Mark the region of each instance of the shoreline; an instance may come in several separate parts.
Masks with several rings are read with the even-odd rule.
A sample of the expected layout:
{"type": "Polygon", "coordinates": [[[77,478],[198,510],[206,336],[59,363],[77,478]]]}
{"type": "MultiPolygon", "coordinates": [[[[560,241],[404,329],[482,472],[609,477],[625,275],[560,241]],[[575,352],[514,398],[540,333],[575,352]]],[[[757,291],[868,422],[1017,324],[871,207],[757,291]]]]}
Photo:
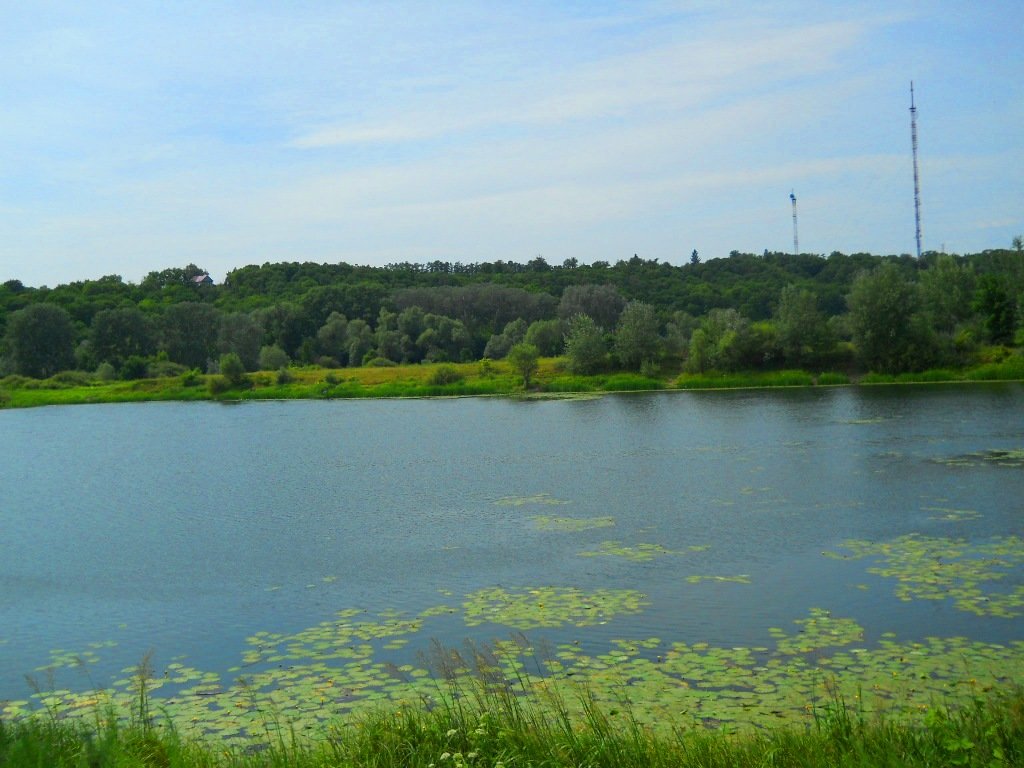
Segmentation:
{"type": "Polygon", "coordinates": [[[924,385],[1024,384],[1024,367],[1013,359],[1002,364],[991,364],[960,371],[927,371],[916,374],[879,375],[870,373],[857,376],[833,373],[813,374],[807,371],[742,372],[733,374],[683,374],[657,378],[622,372],[584,376],[563,376],[554,364],[537,376],[533,387],[525,390],[513,374],[498,370],[481,377],[476,371],[478,364],[459,364],[466,371],[460,381],[450,384],[430,384],[428,375],[437,366],[423,365],[376,369],[341,369],[347,376],[339,379],[337,369],[297,369],[293,382],[276,384],[268,372],[247,373],[246,386],[213,393],[210,382],[219,378],[215,375],[203,375],[184,385],[181,377],[106,382],[70,383],[60,380],[18,380],[13,388],[0,379],[0,410],[62,405],[79,405],[130,402],[191,401],[224,402],[307,400],[418,399],[497,397],[525,400],[589,399],[612,394],[638,394],[656,392],[718,392],[775,389],[803,389],[924,385]],[[380,375],[383,370],[394,374],[380,375]]]}

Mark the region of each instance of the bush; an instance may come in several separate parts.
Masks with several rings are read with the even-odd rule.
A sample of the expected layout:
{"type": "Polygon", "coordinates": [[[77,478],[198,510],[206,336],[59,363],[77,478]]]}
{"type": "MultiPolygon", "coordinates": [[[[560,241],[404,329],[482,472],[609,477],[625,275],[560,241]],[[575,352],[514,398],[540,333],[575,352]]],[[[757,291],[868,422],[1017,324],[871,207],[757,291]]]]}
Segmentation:
{"type": "Polygon", "coordinates": [[[221,375],[225,377],[231,386],[238,387],[245,383],[245,368],[239,356],[235,353],[227,353],[221,356],[219,363],[219,368],[221,375]]]}
{"type": "Polygon", "coordinates": [[[201,375],[198,369],[193,368],[181,374],[180,380],[183,387],[191,387],[198,386],[201,382],[201,375]]]}
{"type": "Polygon", "coordinates": [[[463,373],[453,365],[445,364],[440,364],[433,370],[428,378],[428,383],[432,385],[444,385],[453,384],[464,380],[465,377],[463,373]]]}
{"type": "Polygon", "coordinates": [[[120,375],[122,379],[129,380],[134,380],[146,378],[148,374],[149,359],[138,355],[130,355],[124,362],[121,367],[120,375]]]}
{"type": "Polygon", "coordinates": [[[329,356],[321,356],[316,358],[315,363],[319,367],[330,369],[338,369],[342,367],[341,363],[337,358],[329,356]]]}
{"type": "Polygon", "coordinates": [[[36,381],[28,377],[18,374],[11,374],[0,380],[0,382],[6,389],[16,389],[25,388],[34,383],[36,381]]]}
{"type": "Polygon", "coordinates": [[[493,363],[490,358],[485,357],[479,361],[479,376],[483,378],[489,378],[493,377],[495,373],[493,363]]]}
{"type": "MultiPolygon", "coordinates": [[[[276,383],[279,385],[283,385],[288,384],[294,381],[294,377],[290,370],[286,367],[282,367],[277,371],[276,378],[276,383]]],[[[332,375],[328,375],[328,379],[330,379],[332,375]]]]}
{"type": "Polygon", "coordinates": [[[0,408],[3,408],[9,405],[11,401],[11,397],[10,393],[5,390],[0,390],[0,408]]]}
{"type": "Polygon", "coordinates": [[[231,383],[225,376],[219,375],[208,377],[207,384],[208,390],[211,395],[219,395],[231,390],[231,383]]]}
{"type": "Polygon", "coordinates": [[[259,354],[259,366],[261,370],[278,370],[289,365],[291,361],[287,354],[279,346],[273,345],[268,345],[261,348],[259,354]]]}
{"type": "Polygon", "coordinates": [[[363,363],[366,367],[393,367],[397,366],[397,363],[387,358],[376,356],[363,363]]]}
{"type": "Polygon", "coordinates": [[[150,378],[168,378],[183,375],[187,370],[186,366],[164,359],[156,359],[149,363],[147,367],[147,376],[150,378]]]}
{"type": "Polygon", "coordinates": [[[58,387],[66,387],[87,386],[93,383],[93,376],[83,371],[71,370],[67,370],[55,374],[47,380],[49,384],[58,387]]]}
{"type": "Polygon", "coordinates": [[[94,375],[97,380],[107,382],[117,379],[116,370],[112,364],[108,362],[103,362],[97,367],[94,375]]]}

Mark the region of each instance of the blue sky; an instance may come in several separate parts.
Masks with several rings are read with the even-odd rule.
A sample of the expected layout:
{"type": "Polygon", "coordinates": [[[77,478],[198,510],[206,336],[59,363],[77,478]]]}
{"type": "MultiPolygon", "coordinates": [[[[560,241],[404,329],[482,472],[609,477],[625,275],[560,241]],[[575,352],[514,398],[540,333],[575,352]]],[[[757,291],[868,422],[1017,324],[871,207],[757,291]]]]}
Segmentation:
{"type": "Polygon", "coordinates": [[[800,246],[804,252],[911,253],[915,250],[908,82],[916,81],[924,248],[962,253],[1007,246],[1024,228],[1024,2],[1002,2],[596,2],[452,2],[56,2],[0,2],[0,278],[47,286],[116,273],[135,283],[150,271],[196,262],[220,280],[232,267],[269,262],[526,261],[540,254],[553,263],[641,257],[683,264],[695,247],[704,258],[792,248],[791,188],[798,198],[800,246]]]}

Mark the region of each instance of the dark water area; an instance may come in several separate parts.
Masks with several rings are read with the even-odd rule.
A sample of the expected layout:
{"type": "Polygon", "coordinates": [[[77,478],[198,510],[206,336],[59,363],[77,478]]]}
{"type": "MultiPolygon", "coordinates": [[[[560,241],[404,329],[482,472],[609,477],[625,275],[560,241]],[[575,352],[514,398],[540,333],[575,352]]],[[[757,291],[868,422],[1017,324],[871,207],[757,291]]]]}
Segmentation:
{"type": "MultiPolygon", "coordinates": [[[[26,697],[26,674],[42,675],[52,652],[89,653],[90,683],[100,684],[151,650],[158,666],[173,658],[226,675],[255,631],[298,632],[349,608],[414,614],[485,588],[564,587],[641,590],[650,602],[641,612],[590,626],[550,630],[554,640],[574,639],[596,654],[615,637],[656,637],[729,646],[766,644],[772,627],[787,627],[817,606],[858,620],[869,643],[888,631],[903,639],[960,636],[1001,644],[1024,638],[1022,619],[959,611],[950,600],[898,600],[892,580],[868,572],[869,560],[825,558],[848,540],[887,541],[909,534],[977,541],[1024,535],[1024,466],[990,460],[991,452],[1024,450],[1024,387],[999,385],[647,394],[576,400],[526,401],[495,399],[95,405],[0,412],[0,700],[26,697]],[[588,556],[610,540],[626,547],[657,545],[674,553],[640,562],[621,556],[588,556]],[[544,529],[537,517],[614,518],[614,526],[569,531],[544,529]]],[[[495,623],[469,627],[457,614],[435,624],[403,652],[410,655],[434,638],[451,643],[504,636],[508,631],[495,623]]],[[[999,586],[1010,591],[1024,582],[1019,566],[999,586]]]]}

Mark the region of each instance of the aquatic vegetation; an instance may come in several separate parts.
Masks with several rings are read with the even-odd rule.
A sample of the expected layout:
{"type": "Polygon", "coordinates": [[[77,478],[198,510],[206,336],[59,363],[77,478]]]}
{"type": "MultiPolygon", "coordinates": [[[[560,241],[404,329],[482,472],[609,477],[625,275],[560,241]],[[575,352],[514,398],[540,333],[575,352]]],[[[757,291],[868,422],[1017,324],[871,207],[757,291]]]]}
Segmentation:
{"type": "Polygon", "coordinates": [[[565,500],[555,498],[547,493],[540,493],[529,496],[508,496],[496,500],[494,504],[502,506],[548,505],[563,505],[571,503],[565,500]]]}
{"type": "Polygon", "coordinates": [[[645,604],[645,596],[636,590],[620,589],[600,589],[590,592],[574,588],[544,587],[512,591],[499,587],[492,587],[469,594],[463,604],[466,624],[472,626],[488,623],[495,623],[521,630],[568,625],[582,627],[605,623],[616,615],[638,613],[645,604]]]}
{"type": "Polygon", "coordinates": [[[932,459],[933,462],[949,466],[955,466],[966,467],[990,464],[998,466],[1018,468],[1024,467],[1024,449],[991,449],[987,450],[969,453],[951,457],[937,458],[932,459]]]}
{"type": "Polygon", "coordinates": [[[563,517],[540,515],[535,515],[530,518],[538,530],[547,531],[577,532],[592,529],[615,526],[615,517],[607,516],[586,518],[563,517]]]}
{"type": "Polygon", "coordinates": [[[883,565],[869,567],[868,572],[897,580],[896,596],[904,602],[917,599],[940,600],[952,599],[958,609],[979,615],[1009,618],[1024,615],[1024,585],[1018,585],[1007,591],[996,591],[986,588],[990,583],[1004,580],[1014,569],[1024,565],[1024,539],[1015,536],[997,537],[981,542],[909,534],[890,541],[876,542],[853,540],[842,543],[842,548],[851,554],[823,553],[827,556],[854,559],[871,557],[879,559],[883,565]]]}
{"type": "Polygon", "coordinates": [[[54,671],[61,668],[80,667],[96,664],[100,659],[97,651],[101,649],[116,646],[116,641],[100,641],[87,644],[87,648],[76,651],[71,651],[63,649],[54,649],[49,652],[49,661],[35,668],[35,671],[54,671]]]}
{"type": "Polygon", "coordinates": [[[577,554],[586,557],[609,556],[621,557],[634,562],[647,562],[661,556],[679,554],[679,552],[670,550],[659,544],[645,543],[640,543],[630,546],[625,545],[617,541],[603,541],[597,550],[582,551],[577,554]]]}
{"type": "Polygon", "coordinates": [[[924,507],[925,511],[936,512],[929,519],[938,521],[957,522],[974,520],[980,518],[981,514],[975,510],[940,507],[924,507]]]}
{"type": "Polygon", "coordinates": [[[744,574],[731,576],[713,575],[690,575],[685,578],[687,582],[693,584],[698,584],[704,582],[733,583],[744,584],[748,584],[752,583],[749,576],[744,574]]]}
{"type": "Polygon", "coordinates": [[[777,639],[776,647],[779,653],[786,655],[805,653],[833,646],[845,646],[863,639],[864,629],[851,619],[833,617],[830,611],[812,607],[809,618],[796,620],[801,629],[798,635],[790,636],[780,629],[772,628],[768,632],[777,639]]]}
{"type": "MultiPolygon", "coordinates": [[[[247,659],[234,682],[177,661],[155,671],[138,664],[105,689],[75,693],[65,688],[37,692],[28,699],[0,703],[0,718],[8,720],[41,711],[60,717],[92,721],[98,708],[132,719],[142,691],[148,698],[157,723],[173,722],[179,733],[234,743],[274,742],[284,734],[322,734],[328,723],[344,716],[364,717],[382,707],[445,706],[453,691],[474,677],[535,707],[546,708],[556,701],[575,717],[598,705],[613,713],[626,704],[637,723],[654,730],[690,725],[735,728],[812,724],[819,708],[839,699],[854,703],[866,715],[922,717],[937,701],[972,701],[980,694],[1024,677],[1024,642],[1000,645],[957,638],[930,638],[922,642],[902,642],[887,634],[868,646],[863,628],[854,620],[819,608],[794,621],[795,630],[769,629],[775,647],[722,647],[706,643],[669,642],[657,637],[612,640],[605,651],[591,655],[577,642],[559,644],[550,655],[521,635],[464,653],[438,647],[418,665],[389,663],[384,654],[426,632],[425,613],[407,618],[396,612],[369,617],[363,610],[340,611],[336,620],[290,635],[260,631],[248,639],[247,659]],[[335,653],[343,641],[348,652],[335,653]]],[[[627,590],[591,593],[549,587],[510,592],[497,588],[467,595],[465,623],[492,622],[518,627],[587,626],[642,609],[643,595],[627,590]]]]}

